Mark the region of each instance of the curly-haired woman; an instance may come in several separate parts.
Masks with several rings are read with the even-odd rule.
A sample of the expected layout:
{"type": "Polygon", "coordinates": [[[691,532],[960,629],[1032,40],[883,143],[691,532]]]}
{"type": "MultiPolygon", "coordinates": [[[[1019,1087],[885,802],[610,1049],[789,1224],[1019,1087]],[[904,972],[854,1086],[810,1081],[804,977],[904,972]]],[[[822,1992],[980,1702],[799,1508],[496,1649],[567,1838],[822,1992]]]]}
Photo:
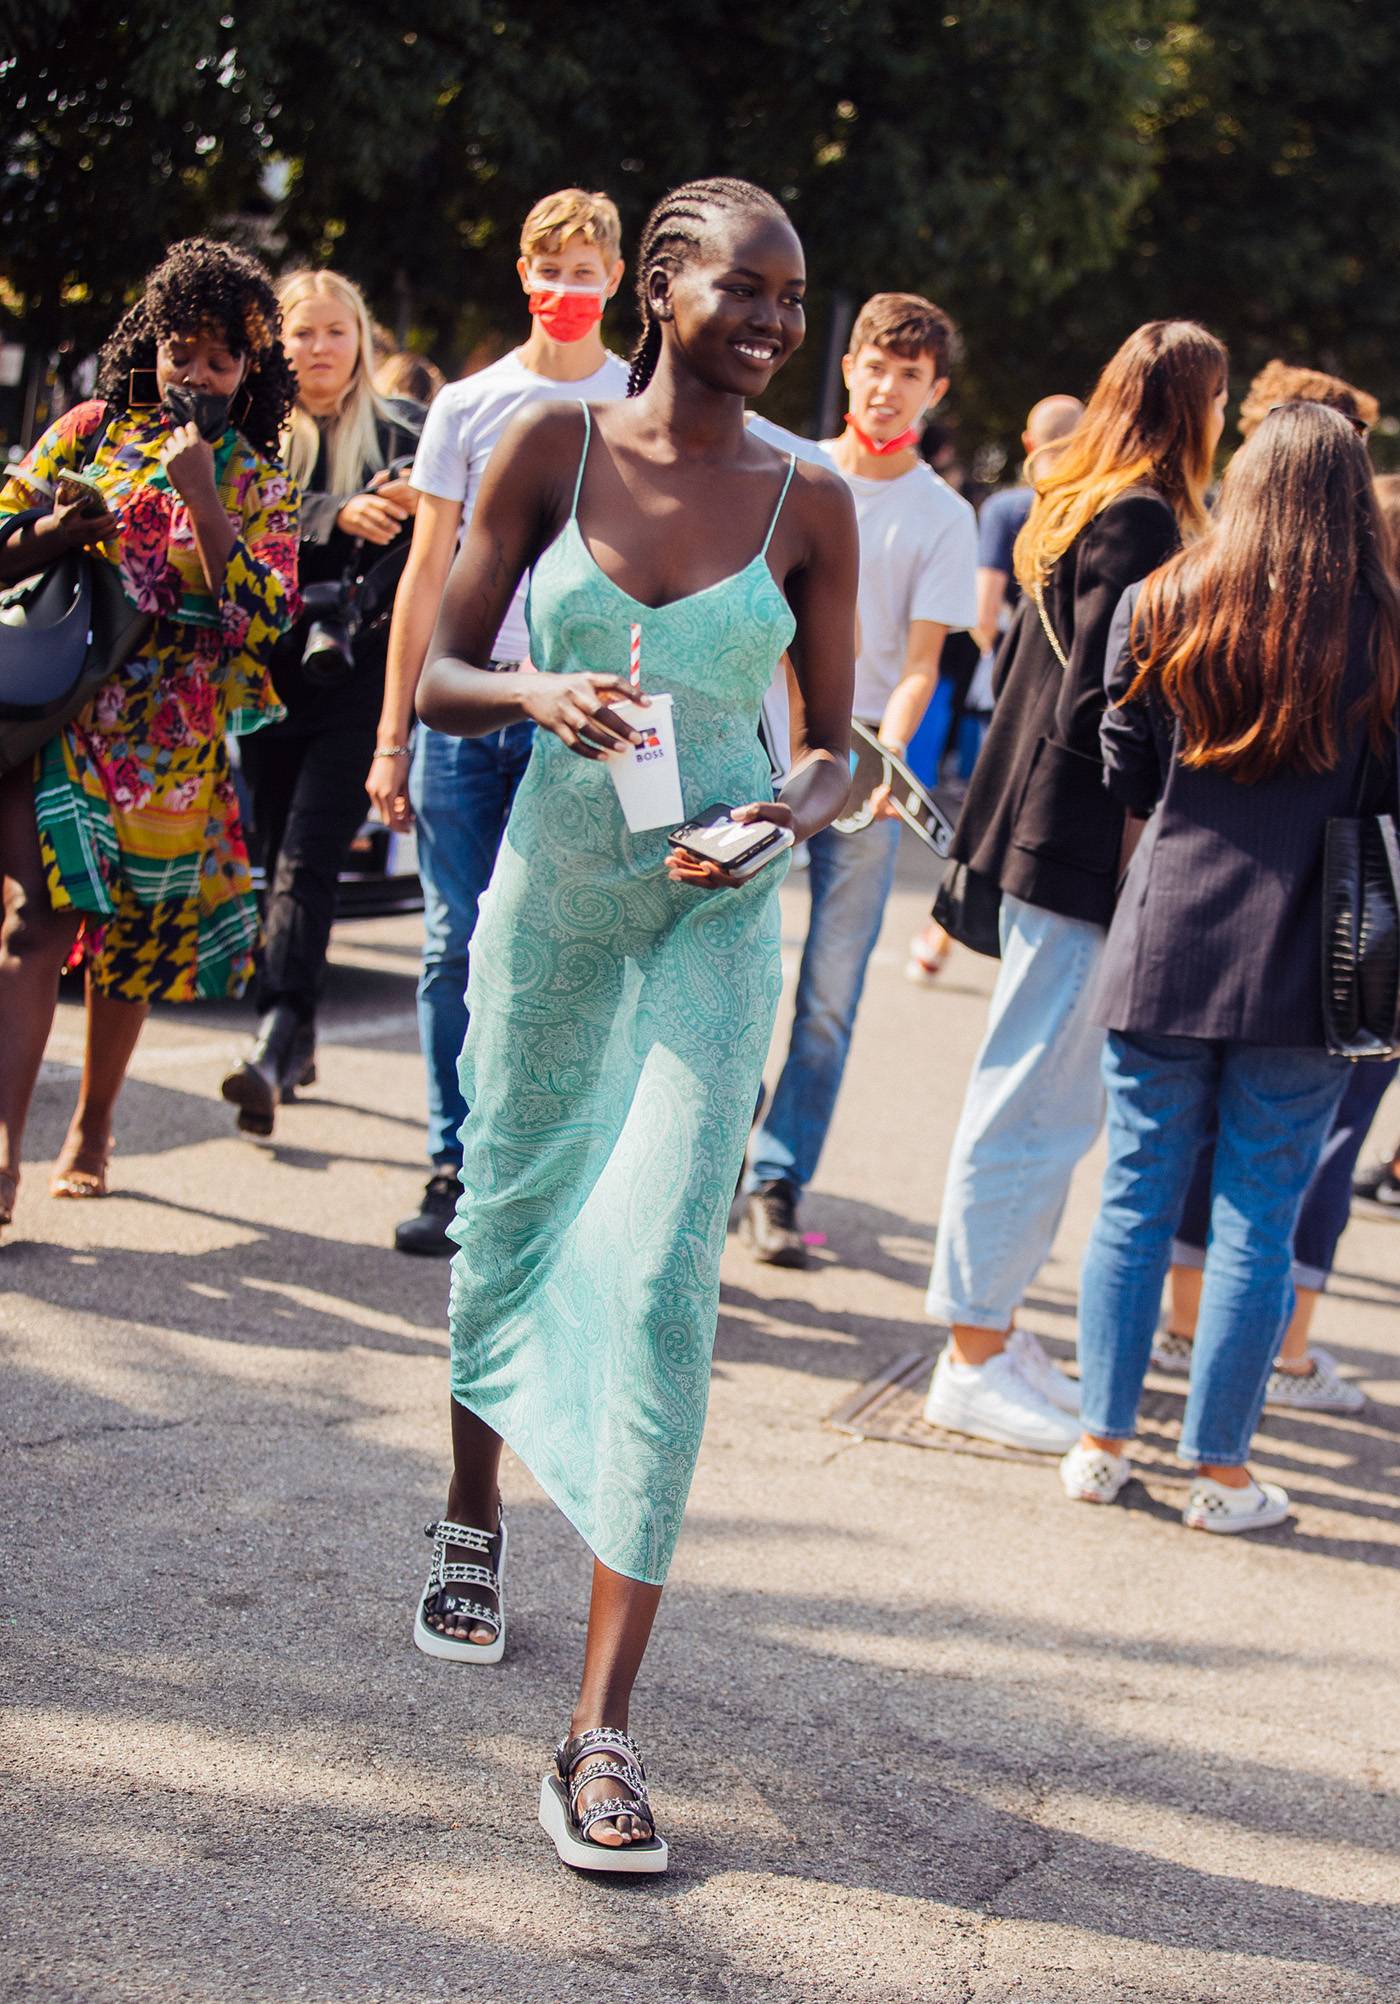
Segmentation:
{"type": "Polygon", "coordinates": [[[0,490],[0,519],[46,504],[50,511],[0,548],[0,585],[20,580],[80,544],[117,566],[126,596],[152,620],[147,637],[81,714],[27,763],[0,780],[0,868],[5,896],[0,971],[0,1226],[13,1214],[24,1121],[52,1019],[59,971],[79,943],[88,971],[88,1041],[80,1099],[54,1174],[53,1195],[103,1195],[115,1102],[149,1004],[239,993],[250,974],[258,921],[224,740],[228,729],[254,729],[280,715],[265,663],[295,610],[298,498],[276,458],[278,437],[294,396],[271,282],[259,262],[227,246],[195,238],[172,248],[102,350],[96,397],[57,420],[0,490]],[[60,475],[79,470],[101,490],[107,513],[82,517],[53,496],[60,475]]]}

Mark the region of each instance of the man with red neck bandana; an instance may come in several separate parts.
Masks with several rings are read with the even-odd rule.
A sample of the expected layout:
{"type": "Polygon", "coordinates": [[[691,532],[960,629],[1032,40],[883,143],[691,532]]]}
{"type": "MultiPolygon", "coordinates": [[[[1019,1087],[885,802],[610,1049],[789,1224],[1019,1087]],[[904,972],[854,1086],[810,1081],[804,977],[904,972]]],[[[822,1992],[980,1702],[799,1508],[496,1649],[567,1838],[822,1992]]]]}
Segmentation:
{"type": "MultiPolygon", "coordinates": [[[[922,419],[946,393],[955,332],[941,309],[918,295],[889,293],[873,296],[857,315],[843,369],[849,401],[844,433],[821,448],[852,489],[858,518],[861,558],[854,716],[901,754],[915,733],[934,690],[945,634],[976,623],[976,530],[973,509],[922,461],[917,448],[922,419]]],[[[814,1173],[836,1104],[868,961],[875,945],[894,872],[900,824],[887,797],[875,800],[877,819],[851,837],[829,827],[809,843],[811,912],[798,982],[789,1052],[763,1123],[752,1141],[746,1178],[745,1231],[760,1261],[787,1267],[808,1263],[797,1214],[800,1197],[814,1173]]]]}
{"type": "MultiPolygon", "coordinates": [[[[517,269],[530,312],[529,338],[501,360],[443,389],[430,407],[410,478],[420,495],[411,548],[396,597],[388,646],[385,695],[367,789],[374,806],[393,829],[415,828],[425,901],[425,942],[418,994],[419,1032],[427,1069],[431,1171],[418,1212],[396,1228],[395,1245],[401,1251],[448,1258],[454,1249],[445,1229],[454,1214],[462,1152],[459,1131],[466,1113],[456,1074],[467,1025],[466,991],[469,942],[518,783],[529,759],[533,727],[527,721],[485,738],[450,737],[413,723],[415,693],[462,528],[470,517],[492,449],[514,416],[536,402],[565,398],[597,404],[626,394],[628,366],[604,348],[599,323],[623,275],[618,211],[607,195],[568,188],[536,202],[523,225],[517,269]]],[[[516,669],[527,655],[525,580],[501,623],[490,667],[516,669]]]]}

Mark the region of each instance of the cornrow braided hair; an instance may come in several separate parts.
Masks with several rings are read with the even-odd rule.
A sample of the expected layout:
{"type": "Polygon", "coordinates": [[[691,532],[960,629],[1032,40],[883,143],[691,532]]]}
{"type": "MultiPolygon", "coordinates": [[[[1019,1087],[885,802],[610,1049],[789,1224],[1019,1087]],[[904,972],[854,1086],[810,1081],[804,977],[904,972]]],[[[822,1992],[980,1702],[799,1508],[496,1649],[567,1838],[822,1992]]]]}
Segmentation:
{"type": "Polygon", "coordinates": [[[640,395],[653,376],[661,350],[661,326],[651,313],[648,293],[651,274],[662,269],[672,276],[704,251],[705,230],[721,216],[745,214],[788,221],[785,210],[775,198],[753,183],[733,178],[711,178],[683,184],[664,197],[649,217],[638,248],[637,293],[643,332],[631,356],[627,396],[640,395]]]}
{"type": "Polygon", "coordinates": [[[227,244],[193,237],[173,245],[145,281],[141,298],[126,312],[101,350],[95,394],[119,412],[130,407],[132,371],[154,369],[158,342],[165,338],[211,330],[225,337],[231,353],[250,357],[244,387],[234,405],[236,426],[256,452],[273,461],[280,460],[280,433],[296,396],[296,381],[281,344],[281,315],[270,275],[258,259],[227,244]]]}

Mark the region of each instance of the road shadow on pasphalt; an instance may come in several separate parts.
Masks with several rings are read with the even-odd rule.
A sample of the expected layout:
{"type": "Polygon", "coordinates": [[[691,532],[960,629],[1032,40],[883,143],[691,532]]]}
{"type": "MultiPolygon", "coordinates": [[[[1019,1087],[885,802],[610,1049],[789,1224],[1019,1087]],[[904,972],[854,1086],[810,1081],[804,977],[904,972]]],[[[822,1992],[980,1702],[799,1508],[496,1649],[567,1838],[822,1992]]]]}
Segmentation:
{"type": "MultiPolygon", "coordinates": [[[[57,1519],[35,1489],[23,1510],[28,1559],[14,1580],[13,1689],[31,1720],[47,1713],[66,1757],[29,1763],[11,1909],[17,1939],[61,1952],[75,1982],[100,1959],[117,1995],[165,1995],[187,1966],[189,1914],[198,1913],[202,1995],[282,1996],[297,1971],[319,1996],[544,1996],[555,1955],[566,1972],[571,1928],[603,1924],[618,1955],[649,1954],[648,1995],[811,2004],[805,1977],[780,1971],[821,1960],[822,1907],[806,1905],[813,1940],[771,1954],[785,1884],[920,1903],[940,1917],[1037,1923],[1023,1971],[1028,1996],[1073,1996],[1065,1982],[1086,1942],[1297,1965],[1301,1994],[1357,1998],[1390,1980],[1400,1907],[1386,1899],[1325,1897],[1259,1871],[1261,1838],[1289,1857],[1322,1840],[1352,1850],[1373,1884],[1400,1836],[1394,1809],[1362,1776],[1324,1777],[1291,1761],[1196,1748],[1185,1704],[1171,1740],[1096,1716],[1093,1683],[1116,1660],[1126,1680],[1176,1670],[1200,1679],[1204,1703],[1242,1673],[1322,1682],[1336,1666],[1323,1637],[1308,1654],[1202,1638],[1122,1637],[1095,1619],[1041,1619],[941,1594],[919,1605],[881,1585],[912,1562],[906,1527],[845,1526],[830,1536],[859,1542],[864,1591],[813,1595],[783,1585],[787,1544],[813,1534],[754,1513],[692,1520],[685,1539],[723,1560],[714,1585],[687,1578],[669,1592],[635,1716],[675,1865],[666,1880],[623,1887],[564,1876],[534,1823],[534,1792],[578,1670],[587,1555],[546,1503],[512,1501],[511,1635],[506,1671],[467,1673],[417,1656],[407,1633],[427,1547],[408,1532],[440,1505],[435,1458],[345,1430],[364,1410],[322,1427],[269,1391],[232,1431],[192,1427],[116,1441],[143,1479],[140,1511],[101,1510],[112,1468],[96,1466],[57,1519]],[[1247,1871],[1164,1856],[1163,1823],[1248,1839],[1247,1871]],[[693,1893],[708,1881],[739,1886],[768,1924],[758,1937],[693,1893]],[[425,1970],[450,1969],[455,1989],[411,1988],[425,1970]],[[475,1925],[473,1905],[490,1883],[491,1929],[475,1925]],[[53,1592],[55,1574],[84,1579],[82,1596],[53,1592]],[[396,1987],[371,1989],[367,1969],[397,1972],[396,1987]],[[1141,1849],[1120,1833],[1136,1816],[1148,1834],[1141,1849]]],[[[914,1970],[879,1994],[901,2004],[944,1994],[914,1970]]],[[[1215,1995],[1187,1977],[1162,2000],[1215,1995]]],[[[1384,1650],[1348,1672],[1391,1674],[1384,1650]]]]}

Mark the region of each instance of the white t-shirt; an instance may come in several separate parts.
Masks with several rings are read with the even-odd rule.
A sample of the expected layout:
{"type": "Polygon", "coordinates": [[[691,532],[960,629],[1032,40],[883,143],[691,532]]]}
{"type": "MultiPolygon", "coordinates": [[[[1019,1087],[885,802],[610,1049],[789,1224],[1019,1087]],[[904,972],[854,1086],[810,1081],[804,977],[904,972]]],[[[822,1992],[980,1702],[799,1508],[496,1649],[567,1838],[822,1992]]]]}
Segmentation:
{"type": "Polygon", "coordinates": [[[932,621],[954,629],[971,628],[976,622],[977,525],[973,507],[922,461],[892,481],[845,475],[833,455],[834,439],[821,447],[826,462],[844,478],[855,500],[860,546],[859,612],[861,644],[856,663],[853,715],[865,724],[878,727],[891,694],[903,676],[911,621],[932,621]]]}
{"type": "MultiPolygon", "coordinates": [[[[619,358],[609,353],[600,369],[584,379],[567,383],[544,377],[522,365],[516,350],[495,363],[444,388],[430,406],[415,457],[410,483],[422,493],[463,503],[463,524],[470,519],[490,453],[513,417],[535,403],[563,399],[587,402],[609,401],[625,394],[629,369],[619,358]]],[[[497,660],[524,660],[529,646],[524,610],[528,578],[523,579],[501,624],[492,653],[497,660]]]]}
{"type": "MultiPolygon", "coordinates": [[[[784,781],[791,763],[791,729],[789,696],[785,664],[780,660],[762,704],[760,724],[760,736],[774,769],[775,793],[784,781]]],[[[756,414],[749,414],[745,422],[750,433],[783,454],[791,454],[797,459],[824,466],[830,465],[821,444],[791,432],[756,414]]]]}

